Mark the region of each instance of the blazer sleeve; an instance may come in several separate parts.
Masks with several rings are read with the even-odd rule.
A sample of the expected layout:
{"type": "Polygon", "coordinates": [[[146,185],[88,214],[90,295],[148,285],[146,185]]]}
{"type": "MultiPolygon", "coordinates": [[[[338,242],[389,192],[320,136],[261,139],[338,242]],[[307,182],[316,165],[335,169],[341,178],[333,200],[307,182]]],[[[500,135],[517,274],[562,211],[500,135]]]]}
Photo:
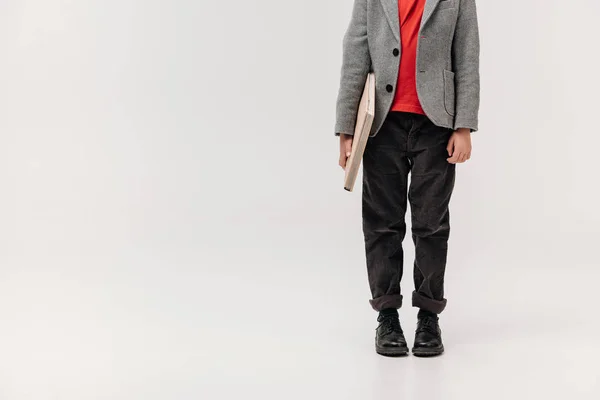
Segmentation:
{"type": "Polygon", "coordinates": [[[358,108],[368,73],[372,67],[367,38],[367,6],[368,0],[354,0],[352,14],[350,22],[343,37],[343,51],[340,83],[336,106],[335,137],[341,133],[353,135],[355,126],[358,108]]]}
{"type": "Polygon", "coordinates": [[[478,131],[478,117],[480,98],[479,55],[480,49],[478,23],[475,0],[460,0],[459,12],[452,47],[453,68],[455,73],[455,83],[456,103],[454,129],[468,128],[472,131],[478,131]]]}

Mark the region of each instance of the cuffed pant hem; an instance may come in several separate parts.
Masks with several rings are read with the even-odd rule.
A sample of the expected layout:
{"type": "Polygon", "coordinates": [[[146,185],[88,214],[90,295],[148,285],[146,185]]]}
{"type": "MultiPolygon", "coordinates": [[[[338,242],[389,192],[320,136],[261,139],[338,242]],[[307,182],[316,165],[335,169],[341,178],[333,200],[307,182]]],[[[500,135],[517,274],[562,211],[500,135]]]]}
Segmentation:
{"type": "Polygon", "coordinates": [[[435,300],[424,296],[414,291],[412,298],[412,303],[413,307],[417,307],[434,313],[439,314],[445,309],[447,301],[446,299],[440,300],[435,300]]]}
{"type": "Polygon", "coordinates": [[[380,311],[384,309],[393,308],[397,309],[401,308],[403,296],[399,294],[397,295],[386,295],[378,297],[369,301],[372,307],[376,311],[380,311]]]}

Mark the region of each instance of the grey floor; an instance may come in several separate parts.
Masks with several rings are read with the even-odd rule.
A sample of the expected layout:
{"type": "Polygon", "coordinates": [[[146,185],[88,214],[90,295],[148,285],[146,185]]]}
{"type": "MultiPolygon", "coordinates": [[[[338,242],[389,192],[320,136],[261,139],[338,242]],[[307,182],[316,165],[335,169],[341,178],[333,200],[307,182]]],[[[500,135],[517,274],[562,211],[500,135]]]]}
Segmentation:
{"type": "MultiPolygon", "coordinates": [[[[299,223],[293,228],[280,225],[280,235],[262,236],[245,224],[223,241],[226,230],[216,231],[201,250],[183,246],[118,249],[114,242],[109,254],[96,245],[66,254],[58,241],[31,253],[25,248],[11,248],[3,257],[0,278],[0,397],[4,400],[54,399],[224,399],[305,398],[360,399],[401,398],[412,399],[563,399],[570,395],[580,399],[598,399],[600,395],[597,301],[598,264],[587,263],[593,247],[574,248],[555,246],[529,248],[514,242],[512,249],[519,259],[495,245],[475,248],[464,256],[452,251],[447,283],[448,310],[441,317],[447,354],[437,359],[385,358],[374,354],[375,313],[369,309],[359,232],[353,232],[349,243],[331,237],[337,228],[324,226],[309,236],[299,223]]],[[[400,314],[410,342],[415,326],[415,310],[406,306],[400,314]]],[[[402,282],[406,294],[411,291],[411,280],[402,282]]],[[[454,249],[466,249],[470,244],[455,243],[454,249]]],[[[412,255],[407,241],[407,258],[412,255]]]]}

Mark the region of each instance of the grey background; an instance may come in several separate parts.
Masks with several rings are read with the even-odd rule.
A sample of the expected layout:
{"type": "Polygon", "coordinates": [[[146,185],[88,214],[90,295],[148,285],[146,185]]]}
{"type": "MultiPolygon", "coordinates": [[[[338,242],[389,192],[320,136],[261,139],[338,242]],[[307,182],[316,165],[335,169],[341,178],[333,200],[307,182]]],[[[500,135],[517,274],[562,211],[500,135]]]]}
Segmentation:
{"type": "MultiPolygon", "coordinates": [[[[3,0],[0,4],[0,358],[0,398],[4,400],[55,399],[162,399],[305,398],[374,399],[392,395],[410,399],[521,398],[599,398],[597,298],[599,225],[598,138],[598,3],[591,0],[478,2],[482,46],[480,131],[473,135],[473,160],[460,166],[451,210],[453,227],[447,282],[448,308],[441,320],[448,354],[436,360],[385,359],[373,353],[375,314],[369,309],[360,215],[360,185],[352,195],[342,189],[343,171],[337,166],[338,139],[333,137],[334,111],[341,61],[341,42],[353,1],[277,1],[3,0]]],[[[410,343],[416,312],[408,306],[400,312],[410,343]]],[[[412,281],[405,279],[402,287],[409,294],[412,281]]],[[[413,255],[407,240],[407,266],[413,255]]]]}

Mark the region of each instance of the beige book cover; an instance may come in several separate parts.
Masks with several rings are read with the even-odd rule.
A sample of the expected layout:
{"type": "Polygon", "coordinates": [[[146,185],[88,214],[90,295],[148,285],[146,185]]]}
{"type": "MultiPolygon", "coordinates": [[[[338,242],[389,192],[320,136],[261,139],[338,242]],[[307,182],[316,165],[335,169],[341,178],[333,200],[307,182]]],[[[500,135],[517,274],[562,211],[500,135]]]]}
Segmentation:
{"type": "Polygon", "coordinates": [[[374,118],[375,102],[375,78],[374,73],[370,72],[367,77],[363,93],[359,105],[355,129],[352,144],[351,154],[347,160],[345,170],[344,189],[351,192],[354,186],[362,160],[374,118]]]}

